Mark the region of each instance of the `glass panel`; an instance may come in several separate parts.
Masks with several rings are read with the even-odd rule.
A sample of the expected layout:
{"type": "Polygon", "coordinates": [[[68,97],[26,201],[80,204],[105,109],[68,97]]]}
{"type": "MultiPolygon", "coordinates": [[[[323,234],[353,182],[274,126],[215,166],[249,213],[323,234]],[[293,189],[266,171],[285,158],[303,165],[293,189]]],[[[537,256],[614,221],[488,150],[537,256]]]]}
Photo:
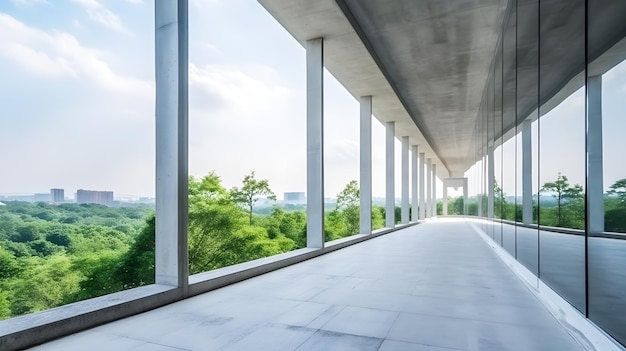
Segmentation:
{"type": "Polygon", "coordinates": [[[154,11],[152,3],[109,2],[99,10],[108,17],[98,21],[84,2],[29,2],[33,6],[19,6],[20,2],[4,1],[0,5],[0,77],[1,126],[0,131],[0,266],[0,319],[26,314],[154,282],[154,198],[155,194],[154,101],[154,11]]]}
{"type": "MultiPolygon", "coordinates": [[[[531,197],[533,213],[536,211],[537,177],[539,171],[538,166],[538,85],[539,81],[538,70],[538,42],[539,0],[518,0],[517,5],[517,99],[517,123],[518,127],[517,140],[517,172],[516,199],[519,205],[525,200],[523,192],[523,155],[522,132],[524,122],[531,123],[530,137],[531,145],[531,168],[528,172],[531,176],[531,197]]],[[[517,259],[527,268],[536,275],[538,275],[538,229],[518,225],[516,229],[517,237],[517,259]]],[[[529,225],[536,222],[536,215],[531,214],[532,218],[527,218],[524,224],[529,225]]],[[[521,211],[518,207],[516,220],[521,223],[525,219],[521,217],[521,211]]]]}
{"type": "Polygon", "coordinates": [[[626,233],[626,168],[623,153],[626,148],[626,140],[624,136],[626,125],[623,117],[626,80],[626,23],[623,19],[623,15],[626,11],[626,2],[605,0],[588,0],[588,55],[589,59],[587,95],[588,113],[588,160],[589,236],[588,240],[589,318],[604,329],[621,343],[626,346],[626,278],[626,234],[615,234],[609,237],[602,237],[602,229],[607,232],[626,233]]]}
{"type": "Polygon", "coordinates": [[[493,226],[494,234],[494,240],[502,246],[502,220],[504,212],[502,187],[502,164],[503,156],[502,152],[503,128],[503,79],[502,44],[500,44],[496,57],[495,65],[494,94],[494,158],[495,174],[494,191],[494,221],[493,226]]]}
{"type": "Polygon", "coordinates": [[[516,82],[517,78],[516,65],[516,28],[517,24],[516,15],[516,5],[514,0],[508,4],[510,10],[503,37],[503,92],[502,125],[503,131],[501,187],[502,191],[501,206],[501,216],[503,220],[502,231],[502,245],[514,258],[516,254],[515,226],[509,223],[515,219],[515,189],[516,177],[515,173],[516,165],[516,161],[515,136],[517,127],[516,122],[516,82]]]}
{"type": "Polygon", "coordinates": [[[545,0],[540,2],[540,148],[540,182],[541,188],[539,201],[540,211],[540,278],[581,311],[585,311],[585,266],[584,195],[582,186],[585,182],[585,103],[584,94],[585,78],[584,74],[585,62],[585,0],[545,0]]]}

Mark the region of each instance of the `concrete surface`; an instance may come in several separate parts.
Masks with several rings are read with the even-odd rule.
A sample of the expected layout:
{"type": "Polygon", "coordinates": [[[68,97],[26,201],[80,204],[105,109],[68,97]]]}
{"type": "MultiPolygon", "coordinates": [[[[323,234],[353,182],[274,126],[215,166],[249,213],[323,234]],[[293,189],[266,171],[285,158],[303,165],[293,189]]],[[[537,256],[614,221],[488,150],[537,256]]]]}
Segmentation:
{"type": "Polygon", "coordinates": [[[411,227],[298,264],[141,314],[51,342],[32,350],[292,350],[582,350],[578,344],[514,274],[502,262],[479,236],[462,220],[436,220],[411,227]]]}

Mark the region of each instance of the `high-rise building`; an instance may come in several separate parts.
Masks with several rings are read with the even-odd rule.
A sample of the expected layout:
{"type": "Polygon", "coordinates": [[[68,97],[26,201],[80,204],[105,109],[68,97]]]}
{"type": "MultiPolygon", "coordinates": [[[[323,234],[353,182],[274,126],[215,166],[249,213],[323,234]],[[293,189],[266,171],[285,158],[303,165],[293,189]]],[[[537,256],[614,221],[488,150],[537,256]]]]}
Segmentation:
{"type": "Polygon", "coordinates": [[[80,204],[92,204],[111,205],[113,202],[113,191],[99,191],[79,189],[76,195],[76,202],[80,204]]]}
{"type": "Polygon", "coordinates": [[[64,189],[56,188],[52,188],[50,191],[50,195],[51,199],[50,200],[55,203],[59,203],[64,202],[64,189]]]}

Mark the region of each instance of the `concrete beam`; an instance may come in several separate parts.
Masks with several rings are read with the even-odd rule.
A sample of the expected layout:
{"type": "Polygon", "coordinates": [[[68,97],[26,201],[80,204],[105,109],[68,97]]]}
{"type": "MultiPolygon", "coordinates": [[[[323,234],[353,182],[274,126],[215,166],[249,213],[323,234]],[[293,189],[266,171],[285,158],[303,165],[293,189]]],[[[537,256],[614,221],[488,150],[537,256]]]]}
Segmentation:
{"type": "Polygon", "coordinates": [[[411,221],[415,222],[419,219],[418,188],[418,146],[414,144],[411,148],[411,163],[412,167],[411,178],[412,183],[411,190],[412,191],[411,198],[411,221]]]}
{"type": "Polygon", "coordinates": [[[533,224],[533,212],[532,205],[533,201],[532,192],[532,137],[531,126],[532,122],[529,120],[525,120],[522,125],[522,204],[522,222],[525,224],[533,224]]]}
{"type": "Polygon", "coordinates": [[[436,164],[432,164],[432,216],[436,217],[437,215],[437,203],[436,184],[437,175],[436,170],[436,164]]]}
{"type": "Polygon", "coordinates": [[[488,202],[487,206],[488,218],[494,218],[494,201],[495,179],[494,148],[492,143],[489,143],[488,148],[488,167],[487,190],[488,202]]]}
{"type": "Polygon", "coordinates": [[[395,155],[394,151],[395,133],[395,122],[387,122],[386,125],[386,227],[395,227],[395,155]]]}
{"type": "Polygon", "coordinates": [[[425,183],[426,179],[425,172],[426,174],[425,165],[425,153],[421,152],[423,153],[419,153],[419,219],[423,219],[426,218],[426,196],[425,183]]]}
{"type": "Polygon", "coordinates": [[[448,197],[447,193],[448,189],[448,181],[447,179],[443,179],[443,189],[442,208],[442,214],[443,216],[447,216],[448,214],[448,197]]]}
{"type": "Polygon", "coordinates": [[[604,231],[604,205],[603,172],[603,145],[602,122],[602,75],[588,77],[587,81],[588,107],[587,126],[588,124],[587,137],[588,163],[587,167],[588,225],[589,232],[596,233],[604,231]]]}
{"type": "Polygon", "coordinates": [[[371,136],[372,126],[372,96],[364,96],[360,98],[360,233],[365,234],[372,234],[372,223],[371,219],[372,213],[372,152],[372,140],[371,136]]]}
{"type": "Polygon", "coordinates": [[[324,248],[324,196],[323,119],[324,106],[323,95],[324,90],[323,73],[323,37],[306,41],[306,65],[307,87],[307,248],[324,248]]]}
{"type": "Polygon", "coordinates": [[[187,244],[188,212],[188,15],[187,1],[155,2],[155,37],[156,129],[156,197],[155,276],[156,284],[179,287],[185,295],[188,287],[188,253],[187,244]]]}
{"type": "Polygon", "coordinates": [[[433,196],[432,187],[432,159],[427,157],[426,164],[426,202],[425,206],[426,208],[426,212],[425,217],[429,219],[432,215],[432,194],[433,196]]]}
{"type": "Polygon", "coordinates": [[[409,136],[403,136],[401,142],[402,140],[402,153],[401,157],[402,167],[401,172],[402,172],[401,205],[401,224],[408,224],[410,220],[409,215],[409,136]]]}

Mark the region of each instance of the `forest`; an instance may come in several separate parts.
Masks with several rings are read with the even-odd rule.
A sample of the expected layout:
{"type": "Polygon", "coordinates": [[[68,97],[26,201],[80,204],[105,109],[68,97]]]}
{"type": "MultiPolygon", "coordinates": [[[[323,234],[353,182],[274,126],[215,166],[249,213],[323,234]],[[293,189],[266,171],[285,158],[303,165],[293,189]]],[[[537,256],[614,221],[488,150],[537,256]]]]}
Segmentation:
{"type": "MultiPolygon", "coordinates": [[[[0,319],[5,319],[152,283],[154,279],[155,218],[153,206],[145,205],[114,207],[90,204],[58,204],[15,202],[7,202],[5,206],[0,206],[0,319]]],[[[253,211],[256,202],[260,197],[275,198],[267,180],[256,179],[254,172],[244,177],[241,187],[226,189],[216,173],[212,172],[201,178],[189,177],[189,215],[188,242],[190,275],[306,247],[306,215],[304,211],[290,211],[275,206],[268,214],[258,214],[253,211]]],[[[359,190],[356,181],[351,181],[337,196],[337,205],[325,213],[325,239],[329,241],[357,233],[359,229],[359,190]]],[[[372,212],[373,228],[384,227],[384,208],[375,205],[372,212]]]]}
{"type": "MultiPolygon", "coordinates": [[[[154,207],[150,205],[111,207],[92,204],[60,204],[9,202],[0,207],[0,319],[5,319],[152,283],[154,279],[155,222],[154,207]]],[[[225,188],[215,171],[201,178],[189,177],[189,211],[188,244],[190,275],[306,247],[306,211],[279,207],[256,209],[255,204],[261,198],[276,199],[267,180],[255,178],[254,171],[244,177],[240,187],[225,188]]],[[[534,216],[542,225],[584,229],[584,193],[581,185],[571,185],[566,176],[559,174],[557,179],[541,186],[546,199],[539,204],[534,200],[534,216]]],[[[350,181],[336,197],[336,205],[326,209],[324,234],[326,242],[359,233],[359,189],[357,181],[350,181]]],[[[613,184],[605,195],[605,231],[626,232],[626,178],[613,184]]],[[[521,204],[509,201],[496,182],[493,213],[499,218],[521,221],[521,204]]],[[[384,228],[385,208],[380,206],[372,206],[372,229],[384,228]]],[[[449,200],[449,214],[463,214],[463,197],[449,200]]],[[[469,215],[477,215],[479,199],[486,210],[486,197],[468,202],[469,215]]],[[[395,207],[396,223],[400,218],[400,207],[395,207]]],[[[442,206],[440,201],[437,208],[440,215],[442,206]]]]}

